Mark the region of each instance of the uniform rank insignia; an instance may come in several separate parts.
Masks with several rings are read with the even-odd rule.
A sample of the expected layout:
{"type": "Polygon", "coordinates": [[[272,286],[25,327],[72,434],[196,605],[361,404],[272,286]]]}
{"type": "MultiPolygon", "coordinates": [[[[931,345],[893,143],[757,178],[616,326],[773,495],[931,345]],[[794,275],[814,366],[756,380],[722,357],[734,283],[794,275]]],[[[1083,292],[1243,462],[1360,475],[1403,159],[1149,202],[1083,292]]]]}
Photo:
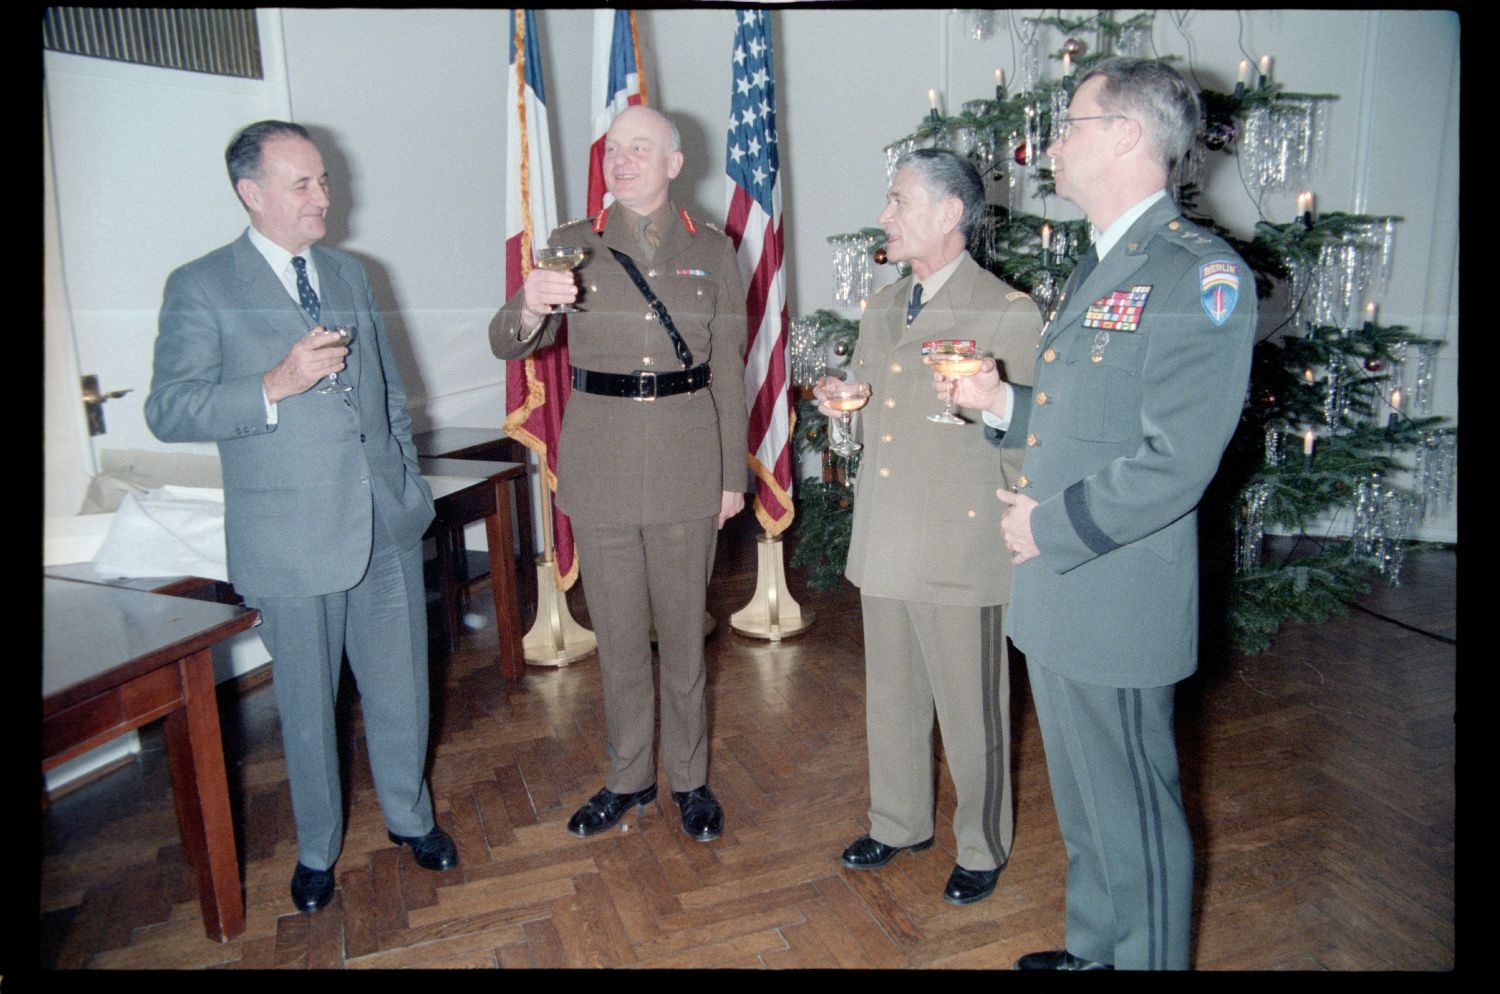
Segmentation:
{"type": "Polygon", "coordinates": [[[1087,310],[1083,324],[1088,328],[1133,332],[1138,329],[1141,315],[1152,289],[1151,285],[1138,285],[1126,290],[1118,290],[1093,302],[1087,310]]]}
{"type": "Polygon", "coordinates": [[[1240,282],[1239,265],[1234,262],[1222,260],[1200,265],[1200,289],[1202,305],[1206,313],[1216,325],[1222,326],[1232,314],[1237,304],[1240,282]]]}

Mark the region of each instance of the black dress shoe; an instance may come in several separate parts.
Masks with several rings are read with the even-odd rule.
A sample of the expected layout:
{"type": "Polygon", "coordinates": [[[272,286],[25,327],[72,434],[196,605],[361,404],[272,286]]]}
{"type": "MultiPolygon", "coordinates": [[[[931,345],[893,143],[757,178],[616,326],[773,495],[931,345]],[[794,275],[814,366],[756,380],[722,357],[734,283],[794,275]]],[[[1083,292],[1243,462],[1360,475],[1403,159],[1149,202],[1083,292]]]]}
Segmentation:
{"type": "Polygon", "coordinates": [[[332,867],[324,870],[313,870],[298,862],[291,880],[290,889],[292,900],[299,910],[309,913],[316,912],[328,904],[334,892],[335,884],[332,867]]]}
{"type": "Polygon", "coordinates": [[[723,824],[722,808],[706,784],[687,792],[674,791],[672,795],[681,812],[682,827],[685,833],[699,841],[711,841],[721,836],[723,824]]]}
{"type": "Polygon", "coordinates": [[[1065,950],[1050,950],[1027,954],[1018,959],[1014,966],[1014,970],[1053,970],[1072,971],[1095,970],[1114,970],[1113,965],[1082,959],[1065,950]]]}
{"type": "Polygon", "coordinates": [[[1003,866],[988,870],[970,870],[956,864],[944,889],[944,897],[949,903],[961,906],[971,904],[984,899],[992,894],[1003,866]]]}
{"type": "Polygon", "coordinates": [[[869,836],[863,836],[852,843],[845,849],[840,859],[843,866],[853,869],[871,869],[884,866],[903,850],[915,853],[924,851],[934,845],[934,838],[930,837],[926,840],[907,846],[890,846],[876,840],[869,836]]]}
{"type": "Polygon", "coordinates": [[[600,833],[614,826],[632,804],[638,806],[640,814],[644,814],[646,805],[654,801],[657,795],[657,785],[653,784],[645,790],[629,793],[617,794],[606,787],[598,792],[572,816],[567,827],[569,832],[582,838],[600,833]]]}
{"type": "Polygon", "coordinates": [[[435,825],[428,833],[419,837],[404,837],[388,831],[388,836],[393,843],[399,846],[410,846],[416,863],[422,868],[435,871],[445,871],[457,865],[458,857],[456,846],[452,839],[439,827],[435,825]]]}

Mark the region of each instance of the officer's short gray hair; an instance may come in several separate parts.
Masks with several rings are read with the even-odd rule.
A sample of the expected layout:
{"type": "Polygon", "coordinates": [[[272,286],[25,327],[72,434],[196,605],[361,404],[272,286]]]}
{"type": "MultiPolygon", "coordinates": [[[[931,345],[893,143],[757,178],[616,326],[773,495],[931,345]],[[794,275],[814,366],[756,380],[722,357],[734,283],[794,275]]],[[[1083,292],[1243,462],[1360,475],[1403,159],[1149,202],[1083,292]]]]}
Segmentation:
{"type": "Polygon", "coordinates": [[[1104,82],[1099,91],[1099,104],[1106,113],[1121,113],[1140,120],[1152,142],[1164,167],[1169,171],[1186,155],[1196,136],[1200,118],[1200,108],[1197,96],[1176,71],[1164,61],[1122,57],[1105,60],[1092,67],[1079,81],[1079,87],[1096,76],[1104,82]]]}
{"type": "Polygon", "coordinates": [[[938,149],[918,149],[905,154],[896,162],[896,173],[909,167],[915,171],[920,181],[937,202],[950,196],[959,199],[963,206],[960,228],[966,243],[985,218],[986,206],[983,182],[976,169],[968,159],[948,150],[938,149]]]}

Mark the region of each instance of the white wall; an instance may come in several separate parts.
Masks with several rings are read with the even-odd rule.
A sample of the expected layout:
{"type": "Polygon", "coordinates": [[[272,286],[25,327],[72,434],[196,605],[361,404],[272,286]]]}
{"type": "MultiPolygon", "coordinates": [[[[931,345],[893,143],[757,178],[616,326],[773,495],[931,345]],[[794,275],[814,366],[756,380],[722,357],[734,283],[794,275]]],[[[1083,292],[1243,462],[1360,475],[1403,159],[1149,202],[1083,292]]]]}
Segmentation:
{"type": "MultiPolygon", "coordinates": [[[[501,424],[503,365],[489,356],[484,329],[500,302],[504,153],[502,82],[509,32],[509,10],[284,10],[262,17],[278,34],[262,43],[286,58],[265,84],[227,84],[216,108],[248,123],[284,89],[291,116],[318,132],[337,186],[330,241],[365,260],[388,314],[418,424],[501,424]]],[[[1313,181],[1320,209],[1401,215],[1392,285],[1380,318],[1447,341],[1439,374],[1439,414],[1457,414],[1458,20],[1452,12],[1219,10],[1157,13],[1152,42],[1205,86],[1227,90],[1240,57],[1273,54],[1276,78],[1295,91],[1336,93],[1325,163],[1313,181]]],[[[995,67],[1016,74],[1011,13],[995,12],[996,34],[972,41],[949,10],[776,9],[773,18],[791,314],[832,306],[829,236],[873,224],[886,192],[882,147],[910,132],[927,110],[927,90],[937,88],[949,108],[992,92],[995,67]]],[[[244,219],[222,175],[223,129],[178,125],[157,135],[141,128],[155,117],[150,90],[139,90],[125,103],[89,100],[66,112],[81,141],[69,149],[54,131],[66,244],[63,259],[75,322],[108,310],[124,314],[120,342],[147,369],[161,282],[170,268],[236,235],[244,219]],[[103,183],[116,164],[97,155],[99,143],[169,179],[169,224],[143,206],[161,195],[149,185],[103,183]],[[151,236],[114,258],[122,218],[151,236]],[[93,228],[106,236],[97,251],[78,252],[93,228]]],[[[689,162],[673,196],[715,222],[723,218],[723,135],[734,12],[727,9],[641,10],[642,54],[651,102],[678,119],[689,162]]],[[[548,8],[537,13],[562,216],[582,214],[589,135],[592,11],[548,8]]],[[[1201,205],[1246,236],[1258,215],[1228,156],[1214,156],[1201,205]]],[[[1291,218],[1296,191],[1268,195],[1258,209],[1271,221],[1291,218]]],[[[1456,540],[1456,517],[1428,521],[1427,538],[1456,540]]],[[[194,75],[128,67],[169,89],[194,75]]],[[[54,59],[47,64],[54,115],[58,115],[54,59]]],[[[1052,216],[1077,216],[1067,204],[1048,203],[1052,216]]],[[[110,406],[111,429],[131,408],[110,406]]]]}

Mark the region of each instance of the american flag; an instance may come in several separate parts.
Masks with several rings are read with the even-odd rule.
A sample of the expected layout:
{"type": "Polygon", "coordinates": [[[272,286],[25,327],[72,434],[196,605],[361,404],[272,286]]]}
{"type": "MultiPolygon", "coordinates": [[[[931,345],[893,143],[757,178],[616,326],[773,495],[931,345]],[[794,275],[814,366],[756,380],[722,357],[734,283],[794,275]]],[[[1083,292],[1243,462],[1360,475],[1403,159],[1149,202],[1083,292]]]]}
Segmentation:
{"type": "Polygon", "coordinates": [[[595,11],[592,120],[594,140],[590,148],[586,213],[590,218],[614,199],[606,190],[602,167],[606,132],[615,117],[628,107],[648,102],[640,59],[634,11],[623,10],[599,10],[595,11]]]}
{"type": "MultiPolygon", "coordinates": [[[[505,295],[507,300],[519,290],[532,265],[534,242],[544,240],[557,223],[548,123],[534,16],[530,10],[514,9],[505,97],[507,112],[507,184],[505,264],[505,295]]],[[[556,493],[556,443],[571,385],[564,328],[554,345],[537,351],[530,358],[506,363],[506,432],[536,453],[544,478],[544,485],[556,493]]],[[[577,567],[570,522],[554,503],[552,528],[557,588],[565,591],[577,580],[577,567]]]]}
{"type": "Polygon", "coordinates": [[[755,514],[768,535],[781,534],[792,522],[790,421],[787,368],[788,319],[783,268],[783,233],[775,109],[771,27],[765,11],[738,10],[732,55],[732,87],[726,161],[728,184],[725,229],[735,244],[746,291],[748,342],[745,372],[749,427],[749,464],[757,479],[755,514]]]}

